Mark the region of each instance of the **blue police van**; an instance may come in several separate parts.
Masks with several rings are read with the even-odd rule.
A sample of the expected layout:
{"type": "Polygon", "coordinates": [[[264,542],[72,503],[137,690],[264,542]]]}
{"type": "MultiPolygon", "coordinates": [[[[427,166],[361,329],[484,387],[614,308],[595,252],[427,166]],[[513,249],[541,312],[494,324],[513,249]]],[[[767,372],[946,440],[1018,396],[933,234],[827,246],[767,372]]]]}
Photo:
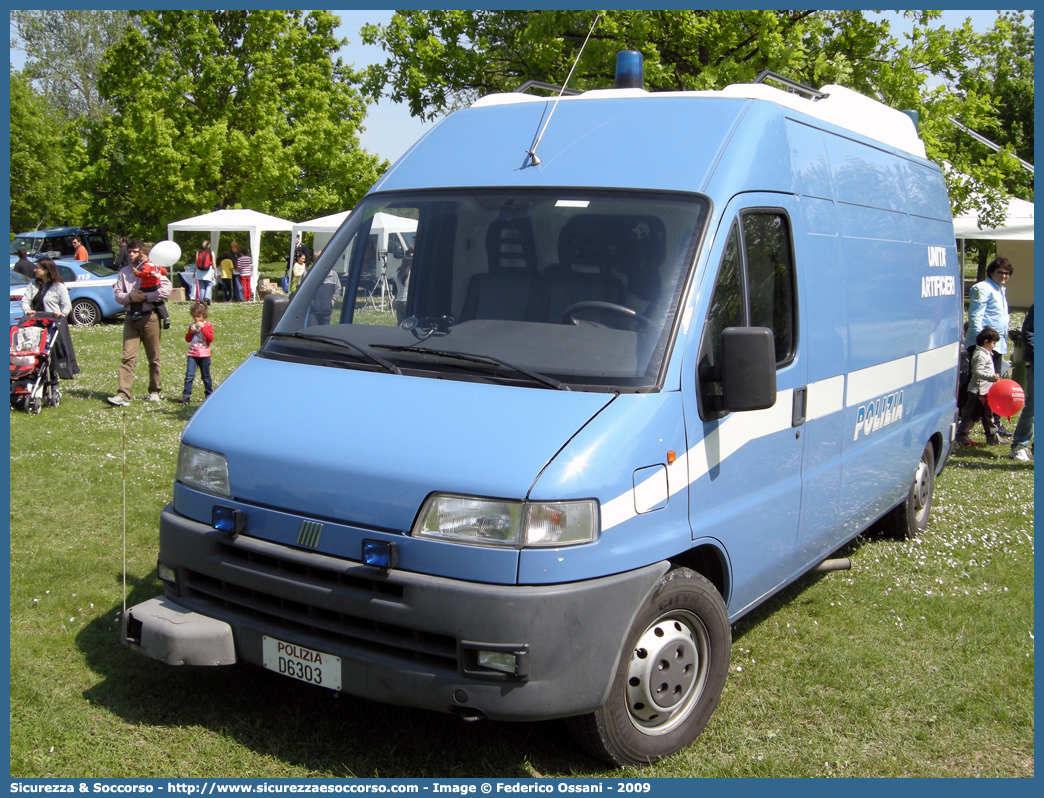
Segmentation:
{"type": "Polygon", "coordinates": [[[114,263],[114,256],[107,235],[102,228],[94,226],[73,227],[66,226],[45,228],[17,234],[11,241],[10,250],[10,262],[12,267],[18,258],[17,254],[19,249],[24,249],[32,257],[70,258],[74,256],[75,250],[72,244],[74,239],[79,239],[88,252],[89,260],[111,267],[114,263]]]}
{"type": "Polygon", "coordinates": [[[324,688],[396,704],[499,720],[566,719],[582,746],[615,764],[646,763],[679,750],[697,738],[719,703],[730,662],[731,624],[877,522],[903,537],[927,526],[935,480],[953,446],[961,313],[952,220],[943,175],[928,159],[911,117],[835,85],[805,95],[757,83],[713,91],[649,93],[622,87],[551,99],[515,93],[488,96],[440,121],[384,175],[336,233],[293,298],[266,297],[261,345],[199,409],[183,431],[172,502],[161,512],[158,560],[164,595],[130,608],[122,622],[125,645],[170,664],[217,665],[248,662],[324,688]],[[416,220],[415,248],[394,318],[367,308],[357,292],[371,225],[378,213],[416,220]],[[301,408],[297,423],[255,430],[289,400],[301,408]]]}

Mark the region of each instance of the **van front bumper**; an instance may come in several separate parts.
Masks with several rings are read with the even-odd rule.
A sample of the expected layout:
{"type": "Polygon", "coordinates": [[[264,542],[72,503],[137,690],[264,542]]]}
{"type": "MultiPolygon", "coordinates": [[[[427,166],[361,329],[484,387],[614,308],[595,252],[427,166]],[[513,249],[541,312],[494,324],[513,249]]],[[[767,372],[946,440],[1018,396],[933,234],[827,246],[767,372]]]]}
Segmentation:
{"type": "Polygon", "coordinates": [[[575,583],[534,586],[488,585],[395,570],[384,571],[355,562],[243,536],[234,538],[179,515],[169,505],[160,516],[160,562],[174,570],[176,582],[167,584],[167,596],[131,608],[124,619],[124,643],[146,655],[174,664],[230,664],[230,660],[263,665],[264,636],[341,658],[341,691],[381,702],[502,720],[540,720],[590,712],[604,704],[636,610],[669,566],[665,561],[620,574],[575,583]],[[517,657],[513,673],[485,666],[479,652],[510,653],[517,657]]]}

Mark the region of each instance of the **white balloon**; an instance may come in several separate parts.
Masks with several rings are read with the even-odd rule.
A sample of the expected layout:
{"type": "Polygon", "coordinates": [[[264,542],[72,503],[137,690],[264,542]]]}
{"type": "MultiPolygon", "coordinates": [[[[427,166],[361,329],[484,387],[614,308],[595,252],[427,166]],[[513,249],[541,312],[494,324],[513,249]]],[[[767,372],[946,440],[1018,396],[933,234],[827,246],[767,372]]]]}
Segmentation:
{"type": "Polygon", "coordinates": [[[150,249],[149,260],[158,265],[168,268],[173,267],[181,257],[181,249],[179,245],[171,240],[164,240],[157,243],[150,249]]]}

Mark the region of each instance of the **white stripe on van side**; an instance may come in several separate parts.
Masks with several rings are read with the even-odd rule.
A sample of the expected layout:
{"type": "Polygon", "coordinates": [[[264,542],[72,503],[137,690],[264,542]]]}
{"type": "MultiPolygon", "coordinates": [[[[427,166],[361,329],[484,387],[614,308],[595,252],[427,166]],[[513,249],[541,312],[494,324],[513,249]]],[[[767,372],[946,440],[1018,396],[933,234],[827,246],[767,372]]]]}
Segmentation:
{"type": "MultiPolygon", "coordinates": [[[[732,414],[668,468],[668,493],[673,496],[707,473],[752,440],[767,436],[790,427],[792,422],[793,389],[777,392],[777,400],[773,407],[763,410],[732,414]]],[[[633,491],[629,490],[601,506],[602,531],[606,530],[637,516],[633,491]]]]}
{"type": "Polygon", "coordinates": [[[849,373],[847,384],[846,406],[856,405],[881,395],[896,391],[914,382],[917,356],[909,356],[849,373]]]}
{"type": "Polygon", "coordinates": [[[808,384],[807,394],[806,421],[820,418],[843,409],[844,401],[845,375],[839,375],[827,379],[808,384]]]}
{"type": "Polygon", "coordinates": [[[917,355],[916,381],[921,381],[958,367],[959,362],[960,344],[955,342],[917,355]]]}
{"type": "Polygon", "coordinates": [[[600,509],[601,523],[602,532],[630,520],[637,515],[634,504],[634,500],[631,489],[623,494],[603,504],[600,509]]]}
{"type": "MultiPolygon", "coordinates": [[[[847,380],[847,397],[845,390],[846,376],[842,374],[808,384],[806,421],[819,418],[910,385],[916,380],[920,381],[943,372],[957,364],[961,344],[955,343],[850,373],[847,380]]],[[[669,496],[673,497],[706,474],[751,441],[790,428],[792,423],[793,389],[778,392],[776,405],[766,410],[732,414],[667,468],[669,496]]],[[[636,517],[634,489],[629,490],[601,505],[601,527],[604,531],[636,517]]]]}

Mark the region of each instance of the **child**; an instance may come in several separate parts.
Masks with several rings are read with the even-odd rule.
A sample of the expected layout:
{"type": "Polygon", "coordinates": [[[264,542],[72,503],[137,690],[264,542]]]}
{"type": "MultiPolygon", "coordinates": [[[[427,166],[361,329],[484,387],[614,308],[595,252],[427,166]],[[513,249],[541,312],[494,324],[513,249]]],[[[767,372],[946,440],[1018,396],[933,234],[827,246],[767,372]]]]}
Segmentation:
{"type": "Polygon", "coordinates": [[[198,367],[204,386],[205,398],[210,396],[213,391],[210,373],[211,352],[210,345],[215,337],[212,325],[207,319],[208,311],[204,301],[196,301],[190,311],[193,321],[189,326],[185,338],[189,345],[183,395],[176,402],[182,405],[189,403],[195,376],[198,367]]]}
{"type": "Polygon", "coordinates": [[[290,270],[289,289],[288,293],[292,293],[296,291],[307,268],[306,261],[306,256],[304,252],[299,252],[296,257],[294,262],[290,270]]]}
{"type": "Polygon", "coordinates": [[[249,254],[244,251],[237,257],[236,267],[238,276],[242,290],[242,297],[244,301],[251,301],[251,282],[253,263],[252,259],[249,254]]]}
{"type": "Polygon", "coordinates": [[[998,431],[995,424],[992,411],[988,405],[986,396],[992,384],[1000,379],[994,368],[993,350],[1000,337],[999,332],[986,325],[976,338],[976,346],[971,357],[968,397],[961,413],[956,442],[963,446],[973,446],[969,433],[977,420],[981,419],[986,436],[986,444],[991,446],[999,443],[998,431]]]}
{"type": "MultiPolygon", "coordinates": [[[[132,267],[135,276],[139,278],[139,287],[142,292],[148,292],[155,291],[161,283],[161,277],[167,274],[167,269],[148,260],[150,247],[143,244],[142,249],[143,260],[132,267]]],[[[169,316],[165,301],[160,300],[152,303],[160,321],[161,329],[170,329],[169,316]]],[[[129,307],[129,321],[138,321],[142,316],[142,303],[131,303],[129,307]]]]}

